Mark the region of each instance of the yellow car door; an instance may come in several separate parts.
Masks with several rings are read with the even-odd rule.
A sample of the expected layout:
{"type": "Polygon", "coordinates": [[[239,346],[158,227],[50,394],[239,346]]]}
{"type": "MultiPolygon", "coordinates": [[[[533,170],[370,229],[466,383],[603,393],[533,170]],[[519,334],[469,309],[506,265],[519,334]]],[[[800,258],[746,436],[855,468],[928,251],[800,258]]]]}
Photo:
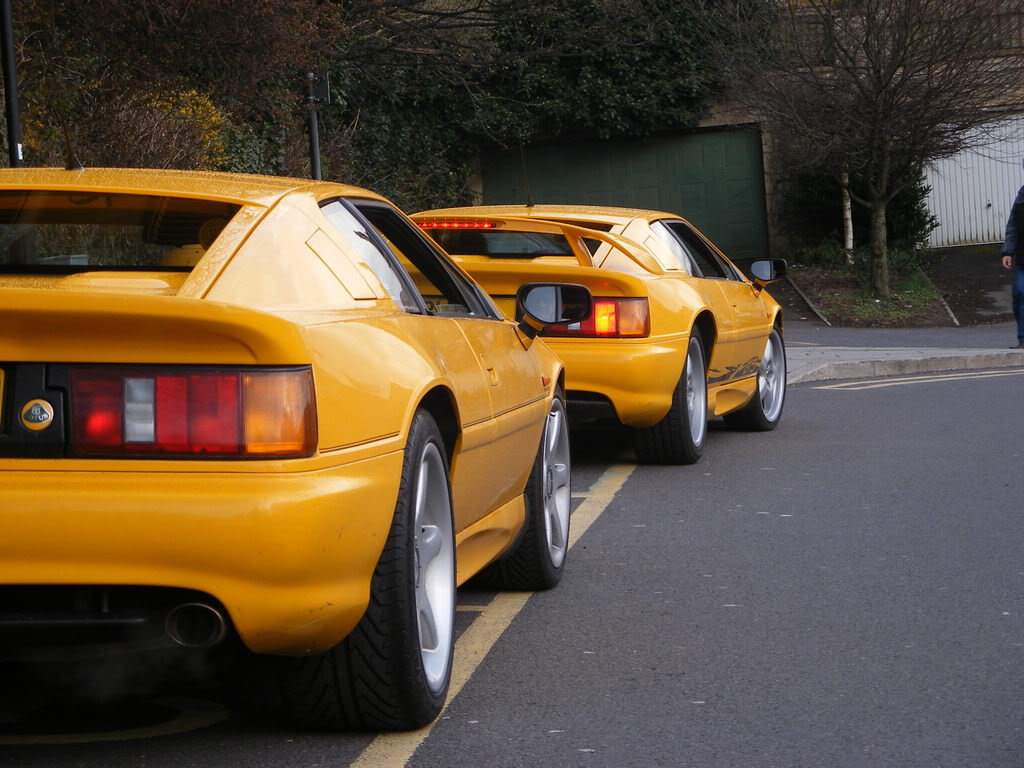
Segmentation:
{"type": "Polygon", "coordinates": [[[719,324],[719,338],[722,343],[721,355],[711,361],[713,370],[709,376],[712,384],[744,378],[754,374],[760,361],[769,322],[762,303],[758,299],[752,285],[742,279],[733,266],[718,254],[705,239],[683,220],[670,221],[664,223],[685,247],[702,276],[694,281],[699,291],[708,296],[710,304],[715,307],[716,320],[719,324]]]}
{"type": "Polygon", "coordinates": [[[418,295],[402,299],[422,302],[424,322],[444,323],[450,345],[458,338],[469,354],[463,358],[449,360],[449,373],[470,388],[469,382],[480,382],[467,403],[459,402],[463,433],[459,451],[452,464],[451,475],[456,530],[461,530],[520,495],[538,447],[546,396],[537,361],[520,340],[514,325],[504,319],[493,305],[417,228],[395,209],[377,201],[354,201],[355,206],[369,221],[396,262],[412,280],[418,295]]]}

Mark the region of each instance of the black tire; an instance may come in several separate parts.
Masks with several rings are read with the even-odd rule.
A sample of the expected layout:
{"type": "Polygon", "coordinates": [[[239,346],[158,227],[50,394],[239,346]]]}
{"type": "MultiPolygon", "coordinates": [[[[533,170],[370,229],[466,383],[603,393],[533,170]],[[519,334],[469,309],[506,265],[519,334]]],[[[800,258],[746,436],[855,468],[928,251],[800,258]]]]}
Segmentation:
{"type": "Polygon", "coordinates": [[[707,382],[706,359],[702,338],[695,327],[691,332],[684,366],[674,391],[671,406],[667,414],[655,425],[637,430],[635,434],[635,448],[638,461],[645,464],[667,464],[680,465],[696,463],[701,458],[707,434],[707,382]],[[695,392],[694,416],[688,403],[688,379],[692,388],[699,389],[699,393],[695,392]],[[694,376],[689,376],[692,367],[694,376]],[[703,420],[699,425],[696,420],[703,420]]]}
{"type": "Polygon", "coordinates": [[[766,352],[757,373],[757,384],[751,400],[739,410],[727,414],[723,417],[727,426],[732,429],[750,431],[771,431],[779,424],[784,406],[786,387],[786,367],[785,348],[782,336],[777,327],[770,332],[766,345],[766,352]]]}
{"type": "Polygon", "coordinates": [[[552,588],[561,580],[567,555],[571,504],[569,490],[571,467],[568,451],[568,430],[564,394],[559,388],[553,399],[542,435],[541,443],[525,491],[526,521],[520,537],[509,551],[482,571],[473,581],[475,586],[512,590],[544,590],[552,588]],[[553,458],[563,469],[550,471],[553,458]]]}
{"type": "Polygon", "coordinates": [[[372,578],[369,608],[357,626],[341,643],[327,652],[300,658],[275,658],[285,716],[299,726],[317,729],[406,730],[429,725],[444,706],[451,674],[455,581],[450,492],[446,454],[440,431],[430,413],[420,410],[413,419],[403,461],[400,489],[391,530],[372,578]],[[436,455],[441,456],[449,523],[446,534],[451,551],[451,602],[447,632],[447,660],[440,684],[431,685],[426,672],[417,607],[417,542],[415,501],[420,474],[429,461],[436,468],[436,455]]]}

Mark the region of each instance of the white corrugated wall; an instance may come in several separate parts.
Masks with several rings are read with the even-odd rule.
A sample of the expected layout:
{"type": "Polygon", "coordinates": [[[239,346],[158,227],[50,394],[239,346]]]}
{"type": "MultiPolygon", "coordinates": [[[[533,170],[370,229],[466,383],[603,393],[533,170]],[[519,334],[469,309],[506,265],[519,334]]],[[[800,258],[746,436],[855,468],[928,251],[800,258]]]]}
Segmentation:
{"type": "Polygon", "coordinates": [[[1006,223],[1014,197],[1024,183],[1024,115],[1015,115],[992,123],[979,133],[976,146],[955,156],[938,161],[926,169],[927,184],[932,188],[926,204],[941,224],[930,234],[929,245],[933,247],[1002,242],[1006,223]]]}

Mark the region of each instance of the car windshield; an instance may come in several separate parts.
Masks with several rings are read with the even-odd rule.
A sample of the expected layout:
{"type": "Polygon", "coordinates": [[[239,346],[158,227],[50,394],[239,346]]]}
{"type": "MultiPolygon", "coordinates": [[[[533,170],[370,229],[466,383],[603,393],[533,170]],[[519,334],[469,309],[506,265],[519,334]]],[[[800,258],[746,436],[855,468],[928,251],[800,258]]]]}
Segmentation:
{"type": "Polygon", "coordinates": [[[238,210],[238,205],[213,201],[159,196],[83,191],[42,191],[0,190],[0,272],[66,272],[101,270],[190,270],[238,210]]]}
{"type": "Polygon", "coordinates": [[[564,256],[573,257],[574,253],[565,237],[561,235],[503,230],[492,231],[442,229],[429,229],[430,234],[450,255],[481,255],[496,258],[534,258],[544,256],[564,256]]]}

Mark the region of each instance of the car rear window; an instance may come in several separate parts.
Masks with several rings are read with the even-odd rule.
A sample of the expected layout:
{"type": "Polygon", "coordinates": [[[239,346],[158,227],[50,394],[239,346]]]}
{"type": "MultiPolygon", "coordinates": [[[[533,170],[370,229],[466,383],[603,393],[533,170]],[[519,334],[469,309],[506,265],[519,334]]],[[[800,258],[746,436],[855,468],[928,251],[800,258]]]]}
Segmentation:
{"type": "Polygon", "coordinates": [[[535,258],[545,256],[575,256],[566,238],[562,235],[501,230],[497,231],[430,229],[429,234],[451,255],[481,255],[496,258],[535,258]]]}
{"type": "Polygon", "coordinates": [[[234,204],[197,199],[84,191],[8,191],[0,191],[0,272],[66,272],[101,270],[190,270],[241,207],[234,204]]]}

